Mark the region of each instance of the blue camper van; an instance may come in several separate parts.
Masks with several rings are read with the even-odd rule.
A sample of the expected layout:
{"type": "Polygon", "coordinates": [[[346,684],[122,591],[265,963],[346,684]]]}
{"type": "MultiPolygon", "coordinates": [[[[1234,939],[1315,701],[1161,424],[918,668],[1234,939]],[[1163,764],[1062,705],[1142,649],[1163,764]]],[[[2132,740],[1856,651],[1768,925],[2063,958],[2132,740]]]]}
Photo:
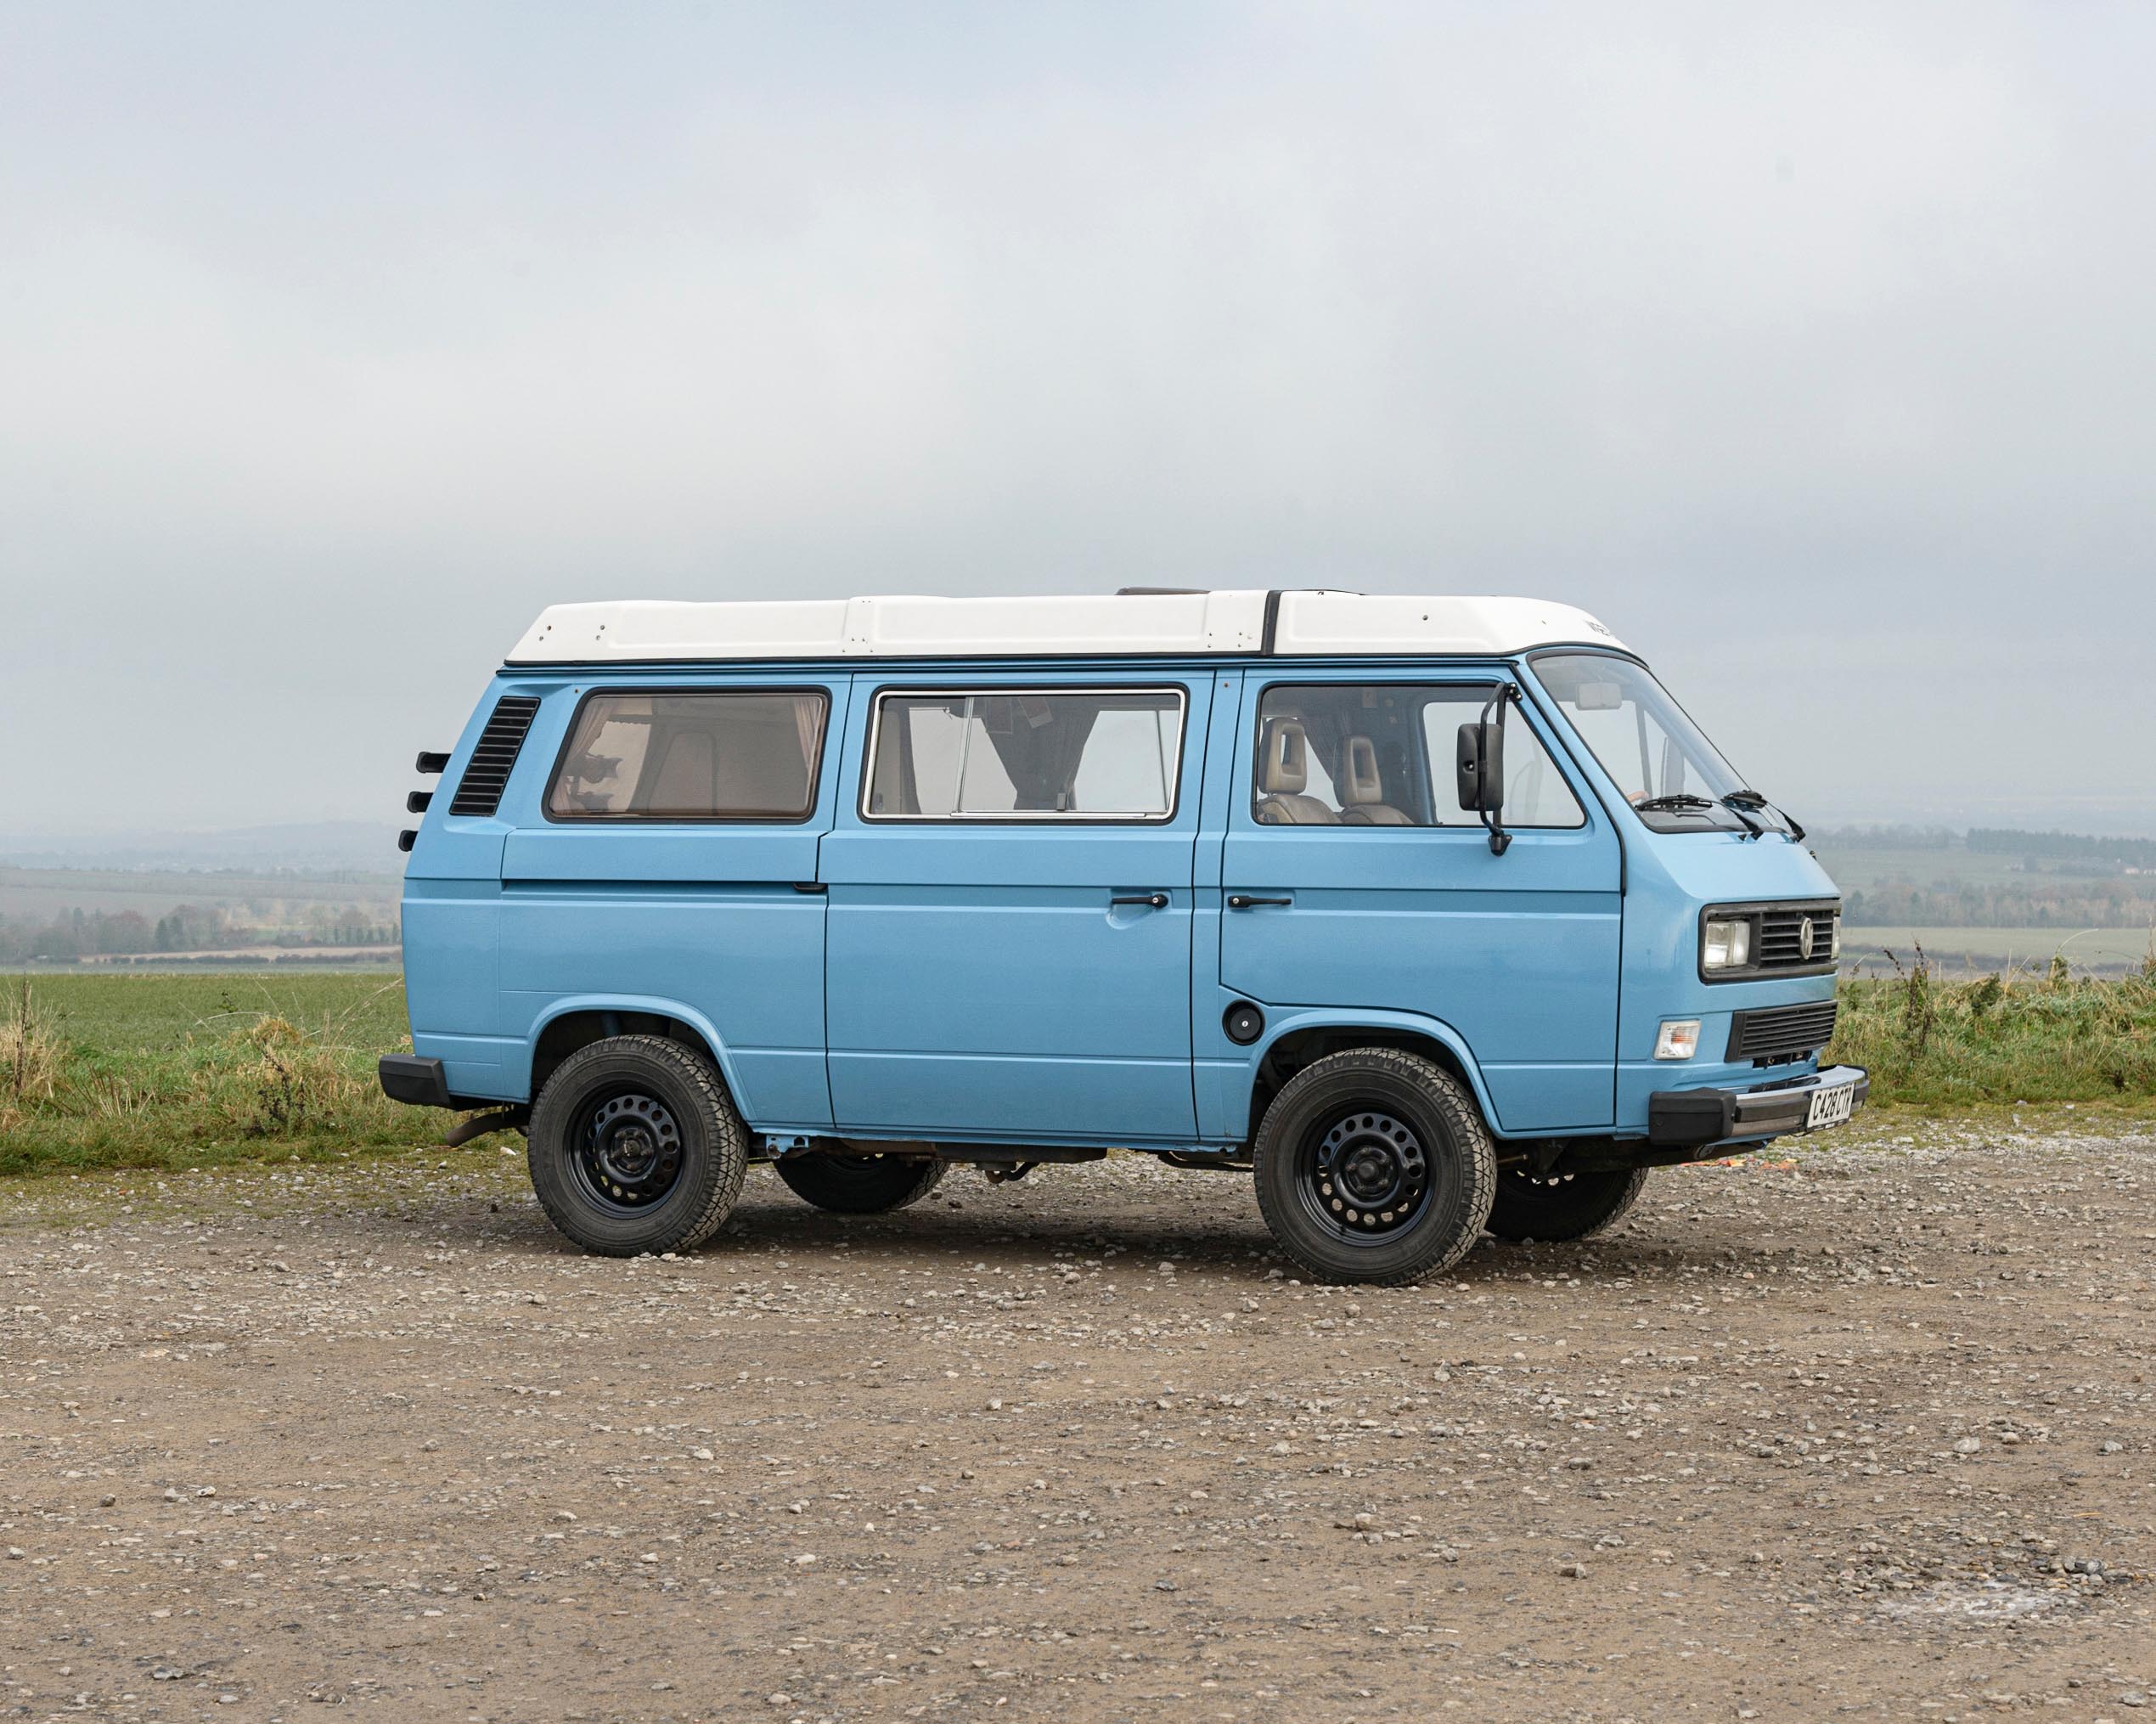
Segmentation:
{"type": "Polygon", "coordinates": [[[497,673],[453,750],[419,758],[442,789],[414,792],[402,918],[414,1052],[380,1063],[388,1095],[526,1130],[534,1188],[560,1231],[586,1249],[619,1255],[691,1248],[722,1225],[757,1160],[808,1202],[843,1214],[887,1212],[918,1200],[960,1161],[1003,1180],[1121,1148],[1251,1175],[1274,1237],[1315,1276],[1398,1284],[1452,1265],[1481,1235],[1562,1241],[1607,1226],[1635,1200],[1647,1171],[1842,1123],[1866,1095],[1863,1071],[1818,1064],[1834,1024],[1839,900],[1795,821],[1744,782],[1634,654],[1585,612],[1540,600],[1286,591],[1128,591],[1111,596],[568,605],[545,611],[497,673]]]}

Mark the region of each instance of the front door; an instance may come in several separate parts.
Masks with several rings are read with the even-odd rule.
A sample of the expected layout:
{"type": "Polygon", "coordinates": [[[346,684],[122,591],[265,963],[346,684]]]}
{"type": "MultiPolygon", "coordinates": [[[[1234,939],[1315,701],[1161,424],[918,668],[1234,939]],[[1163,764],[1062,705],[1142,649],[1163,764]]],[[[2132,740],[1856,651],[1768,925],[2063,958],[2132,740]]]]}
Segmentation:
{"type": "Polygon", "coordinates": [[[937,675],[858,683],[847,754],[864,764],[863,782],[823,843],[820,877],[828,890],[829,1076],[838,1130],[873,1136],[977,1141],[1189,1141],[1194,1130],[1190,1004],[1193,862],[1209,682],[1171,673],[1124,680],[1072,676],[1051,681],[937,675]]]}
{"type": "Polygon", "coordinates": [[[1457,725],[1477,718],[1492,689],[1492,673],[1444,682],[1429,676],[1320,672],[1247,678],[1237,787],[1230,802],[1223,857],[1220,983],[1278,1017],[1301,1006],[1404,1012],[1434,1019],[1458,1032],[1480,1067],[1503,1131],[1555,1133],[1611,1124],[1618,987],[1621,853],[1617,837],[1590,793],[1571,784],[1539,721],[1515,707],[1507,716],[1506,823],[1514,839],[1504,855],[1494,854],[1476,815],[1459,809],[1453,769],[1457,725]]]}

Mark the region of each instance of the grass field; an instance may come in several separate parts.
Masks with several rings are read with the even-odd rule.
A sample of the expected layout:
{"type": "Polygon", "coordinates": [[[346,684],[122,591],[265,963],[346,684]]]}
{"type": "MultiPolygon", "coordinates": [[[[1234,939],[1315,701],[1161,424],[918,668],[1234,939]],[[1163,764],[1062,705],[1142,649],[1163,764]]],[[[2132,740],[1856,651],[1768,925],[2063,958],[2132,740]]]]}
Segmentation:
{"type": "Polygon", "coordinates": [[[1920,947],[1928,960],[1948,972],[1959,969],[1993,970],[2008,966],[2046,970],[2055,955],[2063,955],[2077,969],[2122,970],[2143,966],[2153,948],[2148,929],[2114,929],[1874,927],[1849,924],[1844,930],[1845,966],[1866,975],[1891,975],[1894,966],[1884,958],[1868,954],[1891,950],[1906,966],[1920,947]]]}
{"type": "Polygon", "coordinates": [[[231,1160],[333,1160],[437,1142],[449,1116],[395,1105],[380,1094],[374,1071],[379,1054],[408,1047],[402,979],[392,974],[18,976],[0,982],[0,1175],[87,1169],[200,1167],[231,1160]]]}
{"type": "MultiPolygon", "coordinates": [[[[126,1168],[195,1168],[237,1160],[329,1161],[405,1151],[438,1143],[449,1116],[392,1104],[379,1094],[374,1069],[379,1054],[407,1048],[402,985],[394,974],[0,977],[0,1175],[126,1168]]],[[[1928,966],[1893,979],[1844,982],[1840,1031],[1828,1055],[1872,1070],[1873,1103],[1937,1108],[2014,1103],[2104,1103],[2137,1111],[2156,1107],[2156,966],[2105,979],[2050,972],[2009,981],[1993,976],[1956,980],[1928,966]]]]}
{"type": "Polygon", "coordinates": [[[1836,848],[1822,842],[1815,851],[1820,861],[1842,892],[1864,889],[1893,881],[1928,886],[1961,882],[1993,885],[2029,877],[2021,873],[2021,858],[2008,854],[1944,848],[1836,848]]]}
{"type": "MultiPolygon", "coordinates": [[[[385,972],[363,976],[313,972],[295,975],[251,972],[226,975],[48,975],[31,977],[32,1000],[67,1039],[118,1052],[160,1053],[178,1050],[190,1037],[222,1036],[250,1027],[267,1014],[350,1041],[374,1054],[406,1045],[405,1006],[401,977],[385,972]]],[[[18,999],[23,982],[19,976],[10,984],[18,999]]]]}

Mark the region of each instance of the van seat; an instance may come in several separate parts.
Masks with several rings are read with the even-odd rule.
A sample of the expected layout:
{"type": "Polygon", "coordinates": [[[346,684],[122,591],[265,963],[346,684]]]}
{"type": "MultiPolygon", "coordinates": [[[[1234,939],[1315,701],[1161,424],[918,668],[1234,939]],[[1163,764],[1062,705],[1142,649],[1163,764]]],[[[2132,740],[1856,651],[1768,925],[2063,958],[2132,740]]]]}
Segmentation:
{"type": "Polygon", "coordinates": [[[1395,825],[1410,825],[1416,824],[1408,814],[1386,803],[1373,742],[1365,735],[1349,735],[1345,741],[1339,789],[1343,808],[1339,818],[1345,824],[1395,825]]]}
{"type": "Polygon", "coordinates": [[[1304,793],[1308,781],[1308,744],[1305,727],[1298,720],[1282,718],[1269,720],[1264,731],[1259,787],[1266,793],[1254,811],[1254,819],[1264,824],[1321,825],[1339,823],[1340,816],[1321,799],[1304,793]]]}

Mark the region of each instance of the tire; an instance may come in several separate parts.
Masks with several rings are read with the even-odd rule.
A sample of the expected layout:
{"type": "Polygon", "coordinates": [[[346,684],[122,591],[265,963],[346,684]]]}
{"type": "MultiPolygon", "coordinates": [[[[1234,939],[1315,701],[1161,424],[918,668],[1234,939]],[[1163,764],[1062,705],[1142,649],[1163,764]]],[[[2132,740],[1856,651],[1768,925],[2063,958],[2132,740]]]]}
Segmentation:
{"type": "Polygon", "coordinates": [[[1363,1048],[1326,1056],[1295,1075],[1269,1106],[1256,1137],[1254,1178],[1260,1209],[1273,1237],[1293,1259],[1320,1281],[1404,1286],[1458,1263],[1479,1237],[1493,1202],[1496,1172],[1493,1145],[1472,1096],[1456,1079],[1427,1058],[1391,1048],[1363,1048]]]}
{"type": "Polygon", "coordinates": [[[1590,1237],[1613,1224],[1632,1208],[1646,1182],[1648,1169],[1618,1169],[1539,1177],[1516,1168],[1499,1172],[1495,1197],[1486,1225],[1491,1234],[1509,1241],[1565,1242],[1590,1237]]]}
{"type": "Polygon", "coordinates": [[[772,1163],[778,1175],[798,1197],[820,1209],[846,1214],[882,1214],[903,1208],[929,1195],[942,1180],[948,1163],[938,1159],[901,1157],[870,1149],[866,1153],[800,1152],[780,1157],[772,1163]]]}
{"type": "Polygon", "coordinates": [[[622,1257],[689,1249],[706,1239],[726,1220],[740,1195],[746,1165],[747,1135],[712,1065],[697,1051],[662,1038],[633,1034],[601,1040],[570,1055],[549,1078],[533,1107],[529,1129],[529,1165],[535,1193],[558,1230],[588,1252],[622,1257]]]}

